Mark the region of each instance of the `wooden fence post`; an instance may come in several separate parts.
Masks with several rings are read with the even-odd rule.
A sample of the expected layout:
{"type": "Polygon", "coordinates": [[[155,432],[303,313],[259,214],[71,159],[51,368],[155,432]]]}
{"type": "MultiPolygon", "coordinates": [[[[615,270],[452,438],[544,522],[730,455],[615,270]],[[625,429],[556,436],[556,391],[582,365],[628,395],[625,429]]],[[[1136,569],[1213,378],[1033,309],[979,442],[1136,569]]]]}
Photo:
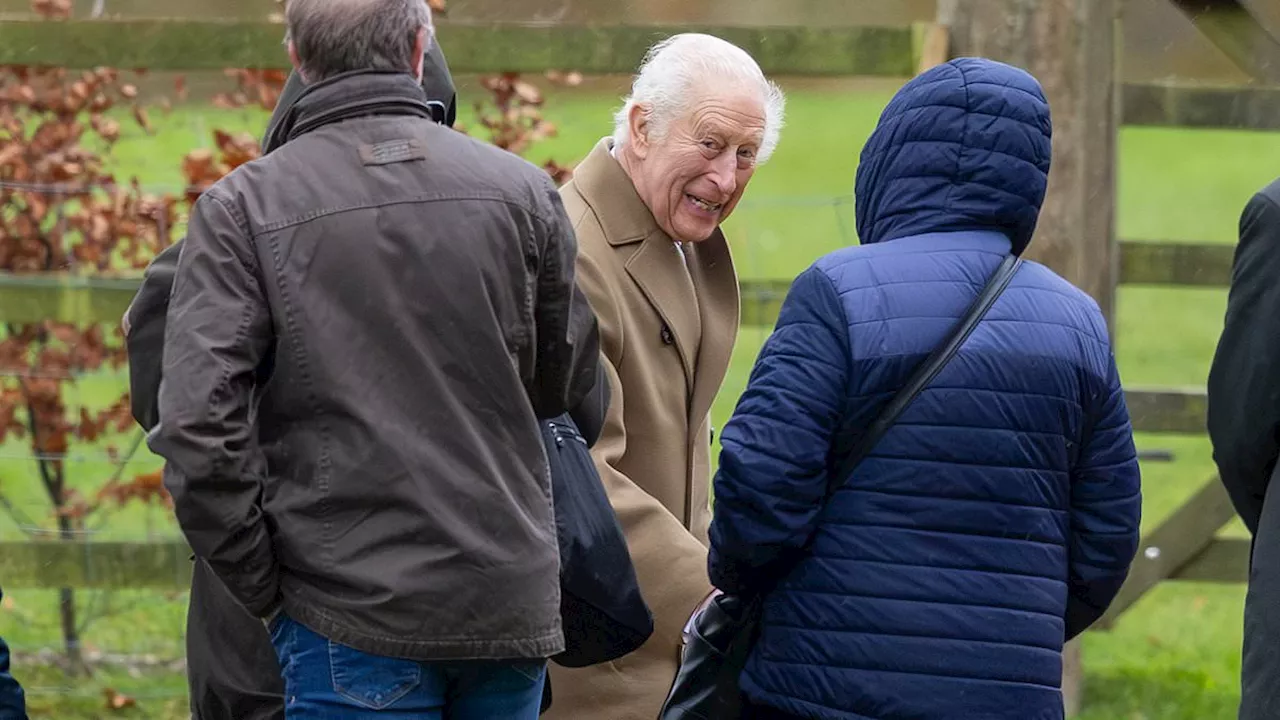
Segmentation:
{"type": "MultiPolygon", "coordinates": [[[[1028,258],[1043,262],[1096,299],[1113,331],[1115,288],[1118,277],[1118,246],[1115,240],[1116,145],[1119,110],[1117,81],[1119,9],[1118,0],[957,0],[943,3],[950,16],[952,56],[982,56],[1020,66],[1034,74],[1044,87],[1053,115],[1053,156],[1048,193],[1028,258]]],[[[1063,694],[1068,714],[1077,713],[1083,688],[1079,644],[1070,643],[1064,652],[1063,694]]]]}

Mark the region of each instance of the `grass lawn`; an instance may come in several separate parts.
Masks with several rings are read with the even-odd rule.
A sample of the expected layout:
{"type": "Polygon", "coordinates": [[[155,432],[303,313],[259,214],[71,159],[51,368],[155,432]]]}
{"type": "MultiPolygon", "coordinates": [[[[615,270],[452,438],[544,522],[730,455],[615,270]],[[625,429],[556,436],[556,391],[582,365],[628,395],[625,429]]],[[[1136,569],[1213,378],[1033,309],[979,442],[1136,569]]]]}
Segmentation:
{"type": "MultiPolygon", "coordinates": [[[[1183,583],[1163,586],[1136,605],[1111,632],[1086,636],[1086,720],[1214,720],[1235,717],[1243,587],[1183,583]]],[[[773,161],[757,173],[743,206],[727,226],[742,277],[790,278],[824,252],[855,242],[850,194],[859,150],[893,88],[784,84],[790,91],[788,127],[773,161]]],[[[1280,167],[1280,135],[1133,128],[1121,133],[1119,229],[1123,238],[1233,243],[1238,214],[1251,194],[1275,177],[1280,167]]],[[[1202,386],[1221,323],[1226,292],[1127,288],[1120,292],[1117,350],[1127,385],[1202,386]]],[[[183,678],[175,671],[111,669],[89,681],[68,686],[58,673],[21,658],[15,674],[30,687],[33,718],[106,717],[101,688],[110,687],[137,697],[140,706],[122,716],[170,720],[183,717],[183,678]]],[[[86,645],[108,652],[181,658],[185,596],[130,591],[105,598],[84,593],[84,605],[98,603],[99,618],[86,630],[86,645]]],[[[154,138],[131,131],[114,152],[120,176],[138,175],[147,185],[177,188],[181,152],[208,144],[213,127],[261,132],[266,113],[185,107],[155,121],[161,132],[154,138]]],[[[1204,438],[1141,436],[1141,447],[1173,449],[1177,461],[1144,466],[1145,526],[1151,528],[1211,476],[1212,464],[1204,438]]],[[[597,89],[554,92],[546,114],[560,127],[560,136],[536,147],[530,159],[578,160],[607,132],[618,92],[597,89]]],[[[19,652],[58,647],[59,637],[53,592],[15,590],[0,608],[0,632],[19,652]]],[[[19,443],[0,446],[0,491],[34,517],[44,518],[30,463],[19,443]]],[[[767,329],[743,327],[727,381],[713,411],[717,426],[727,421],[767,329]]],[[[175,532],[162,511],[133,508],[115,514],[100,530],[103,537],[137,537],[175,532]]],[[[98,406],[120,391],[124,377],[110,374],[83,381],[73,393],[78,402],[98,406]]],[[[74,482],[92,484],[111,470],[93,448],[85,448],[86,461],[73,464],[74,482]]],[[[0,535],[15,535],[13,523],[0,515],[0,535]]],[[[156,466],[143,449],[138,469],[156,466]]],[[[463,97],[477,96],[465,85],[463,97]]]]}

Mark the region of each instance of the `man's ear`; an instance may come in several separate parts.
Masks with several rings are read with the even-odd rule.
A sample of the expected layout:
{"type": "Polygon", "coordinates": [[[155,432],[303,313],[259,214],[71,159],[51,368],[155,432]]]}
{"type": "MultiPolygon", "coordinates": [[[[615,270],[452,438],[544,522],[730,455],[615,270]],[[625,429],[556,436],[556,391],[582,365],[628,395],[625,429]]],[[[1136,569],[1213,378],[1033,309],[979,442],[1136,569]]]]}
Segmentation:
{"type": "Polygon", "coordinates": [[[628,117],[629,143],[632,153],[642,160],[646,157],[649,147],[651,125],[649,120],[647,108],[635,103],[631,108],[628,117]]]}
{"type": "Polygon", "coordinates": [[[423,79],[425,56],[426,51],[428,48],[428,43],[433,41],[426,26],[418,29],[412,54],[413,62],[411,69],[413,74],[420,84],[423,79]]]}
{"type": "Polygon", "coordinates": [[[287,45],[289,57],[292,65],[305,83],[307,81],[294,43],[291,39],[287,45]]]}

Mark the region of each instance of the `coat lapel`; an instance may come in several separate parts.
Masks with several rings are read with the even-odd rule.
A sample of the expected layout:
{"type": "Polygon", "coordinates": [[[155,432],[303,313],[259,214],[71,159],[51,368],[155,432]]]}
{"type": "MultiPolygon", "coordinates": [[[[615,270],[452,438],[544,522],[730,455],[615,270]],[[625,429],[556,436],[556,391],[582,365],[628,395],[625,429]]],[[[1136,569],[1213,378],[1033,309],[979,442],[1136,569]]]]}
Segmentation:
{"type": "Polygon", "coordinates": [[[699,303],[701,340],[695,371],[696,380],[690,405],[690,421],[696,426],[708,413],[726,375],[738,331],[740,307],[739,286],[729,246],[722,232],[718,228],[712,237],[693,246],[690,265],[699,303]]]}
{"type": "Polygon", "coordinates": [[[693,388],[701,331],[701,321],[698,311],[698,301],[689,271],[683,266],[685,261],[675,244],[661,231],[648,236],[626,264],[627,271],[662,318],[664,323],[671,332],[674,343],[680,355],[687,382],[693,388]]]}
{"type": "MultiPolygon", "coordinates": [[[[627,271],[668,328],[681,359],[687,382],[693,388],[701,336],[702,316],[690,271],[684,267],[685,259],[671,238],[660,228],[619,163],[610,155],[607,137],[575,168],[574,183],[583,197],[596,213],[611,246],[639,245],[625,263],[627,271]]],[[[653,338],[658,343],[664,338],[653,338]]]]}

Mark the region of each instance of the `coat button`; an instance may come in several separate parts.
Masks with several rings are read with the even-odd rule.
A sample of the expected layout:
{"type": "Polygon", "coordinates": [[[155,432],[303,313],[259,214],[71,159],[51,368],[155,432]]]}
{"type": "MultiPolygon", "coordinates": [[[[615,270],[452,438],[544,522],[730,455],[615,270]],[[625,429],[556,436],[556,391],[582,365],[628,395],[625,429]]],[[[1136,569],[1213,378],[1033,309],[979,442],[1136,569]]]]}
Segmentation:
{"type": "Polygon", "coordinates": [[[661,339],[664,344],[669,345],[674,344],[674,337],[669,327],[664,324],[661,330],[661,339]]]}

